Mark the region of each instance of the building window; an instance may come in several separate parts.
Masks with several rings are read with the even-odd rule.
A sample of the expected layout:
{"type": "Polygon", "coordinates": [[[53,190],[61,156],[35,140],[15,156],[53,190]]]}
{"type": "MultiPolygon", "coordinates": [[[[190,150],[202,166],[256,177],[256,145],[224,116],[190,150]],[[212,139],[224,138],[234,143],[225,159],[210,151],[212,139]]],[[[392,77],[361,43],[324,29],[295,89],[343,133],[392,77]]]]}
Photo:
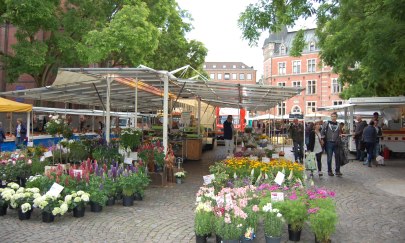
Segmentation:
{"type": "Polygon", "coordinates": [[[293,81],[292,83],[292,87],[301,87],[301,81],[293,81]]]}
{"type": "Polygon", "coordinates": [[[291,112],[294,114],[301,114],[301,108],[300,107],[296,105],[296,106],[293,107],[291,112]]]}
{"type": "Polygon", "coordinates": [[[216,68],[216,65],[213,65],[213,68],[216,68]]]}
{"type": "Polygon", "coordinates": [[[244,80],[245,78],[245,74],[244,73],[240,73],[239,76],[239,80],[244,80]]]}
{"type": "Polygon", "coordinates": [[[224,68],[222,69],[226,69],[226,65],[221,66],[224,68]]]}
{"type": "Polygon", "coordinates": [[[281,103],[282,102],[278,103],[277,107],[278,115],[284,115],[286,114],[285,110],[286,112],[286,104],[287,103],[283,102],[281,107],[281,103]]]}
{"type": "Polygon", "coordinates": [[[301,73],[301,61],[293,61],[293,72],[294,74],[298,74],[301,73]]]}
{"type": "Polygon", "coordinates": [[[248,73],[246,76],[247,78],[247,80],[252,80],[252,74],[248,73]]]}
{"type": "Polygon", "coordinates": [[[286,86],[286,83],[284,82],[279,82],[278,81],[277,86],[284,87],[286,86]]]}
{"type": "Polygon", "coordinates": [[[340,83],[339,83],[337,78],[333,78],[332,81],[332,93],[341,93],[342,91],[342,87],[340,83]]]}
{"type": "Polygon", "coordinates": [[[236,73],[232,73],[232,80],[237,80],[237,74],[236,73]]]}
{"type": "Polygon", "coordinates": [[[220,80],[222,80],[222,74],[220,73],[217,74],[217,79],[220,80]]]}
{"type": "Polygon", "coordinates": [[[312,113],[316,111],[316,102],[314,101],[310,101],[308,102],[307,103],[307,113],[312,113]]]}
{"type": "Polygon", "coordinates": [[[213,80],[215,79],[215,73],[211,73],[210,75],[210,79],[213,80]]]}
{"type": "Polygon", "coordinates": [[[285,62],[282,62],[278,63],[278,74],[281,75],[285,75],[286,73],[286,64],[285,62]]]}
{"type": "Polygon", "coordinates": [[[286,53],[286,48],[284,44],[281,44],[280,49],[280,53],[281,55],[285,55],[286,53]]]}
{"type": "Polygon", "coordinates": [[[307,83],[307,94],[316,94],[316,81],[314,80],[308,80],[307,83]]]}
{"type": "Polygon", "coordinates": [[[343,105],[343,101],[333,101],[333,106],[343,105]]]}
{"type": "Polygon", "coordinates": [[[311,41],[309,45],[309,51],[315,51],[315,42],[313,41],[311,41]]]}
{"type": "Polygon", "coordinates": [[[316,59],[309,59],[308,62],[308,67],[307,65],[308,71],[308,73],[311,73],[316,72],[316,59]]]}
{"type": "Polygon", "coordinates": [[[236,65],[231,66],[235,69],[236,69],[236,65]]]}
{"type": "Polygon", "coordinates": [[[230,74],[229,73],[225,73],[224,76],[224,77],[225,80],[229,80],[230,78],[230,74]]]}

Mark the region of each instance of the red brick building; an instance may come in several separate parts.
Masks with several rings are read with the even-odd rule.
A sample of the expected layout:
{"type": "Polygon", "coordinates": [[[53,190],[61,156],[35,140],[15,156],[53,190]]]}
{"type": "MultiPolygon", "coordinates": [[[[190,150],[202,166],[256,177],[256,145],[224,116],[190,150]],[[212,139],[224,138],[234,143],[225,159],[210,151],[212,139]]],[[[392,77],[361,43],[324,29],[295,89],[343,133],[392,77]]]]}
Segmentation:
{"type": "Polygon", "coordinates": [[[208,74],[211,81],[225,82],[229,83],[252,84],[256,84],[256,76],[257,70],[254,70],[253,66],[251,67],[241,62],[204,62],[204,69],[208,74]]]}
{"type": "Polygon", "coordinates": [[[281,105],[276,107],[276,112],[273,108],[269,113],[278,115],[285,114],[310,114],[315,112],[316,108],[324,106],[329,106],[342,104],[343,102],[339,95],[342,90],[342,86],[337,82],[338,75],[332,72],[331,67],[323,66],[319,56],[320,49],[317,44],[317,39],[315,35],[315,29],[311,29],[305,30],[304,36],[306,44],[300,57],[294,57],[289,55],[296,32],[288,32],[286,28],[277,33],[271,33],[264,43],[263,48],[264,61],[263,80],[263,84],[267,85],[290,86],[300,86],[306,89],[298,95],[284,102],[282,112],[281,105]]]}

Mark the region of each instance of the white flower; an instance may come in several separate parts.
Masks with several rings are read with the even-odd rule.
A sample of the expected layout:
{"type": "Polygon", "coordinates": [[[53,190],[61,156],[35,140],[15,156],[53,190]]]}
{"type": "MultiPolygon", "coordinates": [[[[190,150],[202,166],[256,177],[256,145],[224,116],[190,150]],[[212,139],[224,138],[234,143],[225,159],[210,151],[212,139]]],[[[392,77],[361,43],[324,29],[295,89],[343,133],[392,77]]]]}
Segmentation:
{"type": "Polygon", "coordinates": [[[283,215],[279,213],[278,212],[276,216],[279,218],[283,217],[281,216],[283,215]]]}
{"type": "Polygon", "coordinates": [[[25,189],[22,187],[21,187],[17,189],[16,192],[17,193],[24,193],[25,189]]]}
{"type": "Polygon", "coordinates": [[[77,194],[79,196],[83,195],[85,192],[83,191],[78,191],[77,194]]]}
{"type": "Polygon", "coordinates": [[[27,211],[31,210],[31,205],[29,203],[25,203],[21,205],[21,209],[23,213],[27,212],[27,211]]]}
{"type": "Polygon", "coordinates": [[[61,215],[65,214],[68,210],[68,205],[66,203],[62,203],[60,207],[60,213],[61,215]]]}
{"type": "Polygon", "coordinates": [[[33,193],[38,193],[41,191],[37,188],[28,188],[25,190],[33,193]]]}
{"type": "Polygon", "coordinates": [[[267,203],[267,204],[263,206],[263,211],[266,212],[271,212],[272,210],[272,204],[271,203],[267,203]]]}
{"type": "Polygon", "coordinates": [[[65,196],[65,202],[70,203],[72,199],[72,195],[69,195],[65,196]]]}
{"type": "Polygon", "coordinates": [[[81,200],[85,201],[83,202],[88,202],[89,200],[89,194],[85,193],[87,194],[83,194],[81,197],[81,200]]]}
{"type": "Polygon", "coordinates": [[[74,202],[79,203],[77,202],[81,202],[81,197],[75,197],[74,200],[74,202]]]}
{"type": "Polygon", "coordinates": [[[55,207],[52,211],[52,213],[54,216],[58,215],[61,211],[59,207],[55,207]]]}

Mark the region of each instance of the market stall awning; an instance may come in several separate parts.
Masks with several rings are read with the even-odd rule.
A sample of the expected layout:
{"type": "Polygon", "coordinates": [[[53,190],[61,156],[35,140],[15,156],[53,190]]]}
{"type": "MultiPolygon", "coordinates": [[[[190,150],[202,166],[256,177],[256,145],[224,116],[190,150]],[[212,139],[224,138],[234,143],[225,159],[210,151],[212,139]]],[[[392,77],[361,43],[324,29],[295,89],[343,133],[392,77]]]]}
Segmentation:
{"type": "Polygon", "coordinates": [[[0,112],[28,112],[32,110],[32,105],[28,104],[26,104],[10,100],[3,98],[0,97],[0,112]]]}

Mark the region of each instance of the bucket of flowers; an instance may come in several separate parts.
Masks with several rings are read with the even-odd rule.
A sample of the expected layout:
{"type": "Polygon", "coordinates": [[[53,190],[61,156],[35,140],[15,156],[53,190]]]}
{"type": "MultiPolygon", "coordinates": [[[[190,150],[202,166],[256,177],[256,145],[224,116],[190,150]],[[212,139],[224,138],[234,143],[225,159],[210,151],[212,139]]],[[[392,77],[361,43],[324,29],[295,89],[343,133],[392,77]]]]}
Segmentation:
{"type": "Polygon", "coordinates": [[[77,218],[82,217],[84,217],[85,213],[85,208],[86,204],[90,201],[90,194],[83,191],[76,191],[78,192],[73,191],[70,195],[66,195],[64,200],[68,207],[73,210],[73,216],[77,218]]]}
{"type": "Polygon", "coordinates": [[[58,197],[53,196],[53,195],[46,194],[39,197],[35,198],[33,202],[35,207],[40,208],[42,211],[42,221],[46,223],[49,223],[54,221],[55,216],[60,215],[64,215],[68,210],[68,204],[65,202],[61,201],[60,202],[58,197]]]}
{"type": "Polygon", "coordinates": [[[176,179],[176,183],[178,184],[182,184],[183,180],[186,176],[186,172],[184,171],[179,171],[174,174],[174,175],[176,179]]]}
{"type": "MultiPolygon", "coordinates": [[[[37,188],[27,188],[19,187],[12,196],[10,200],[10,204],[12,208],[14,208],[18,209],[18,213],[20,221],[21,220],[26,220],[30,219],[32,211],[32,207],[34,199],[41,196],[39,193],[40,190],[37,188]]],[[[15,183],[10,186],[11,188],[15,187],[15,183]]]]}
{"type": "Polygon", "coordinates": [[[15,190],[8,187],[4,188],[0,188],[0,216],[2,216],[6,215],[8,206],[9,206],[10,201],[13,194],[15,194],[15,190]]]}

